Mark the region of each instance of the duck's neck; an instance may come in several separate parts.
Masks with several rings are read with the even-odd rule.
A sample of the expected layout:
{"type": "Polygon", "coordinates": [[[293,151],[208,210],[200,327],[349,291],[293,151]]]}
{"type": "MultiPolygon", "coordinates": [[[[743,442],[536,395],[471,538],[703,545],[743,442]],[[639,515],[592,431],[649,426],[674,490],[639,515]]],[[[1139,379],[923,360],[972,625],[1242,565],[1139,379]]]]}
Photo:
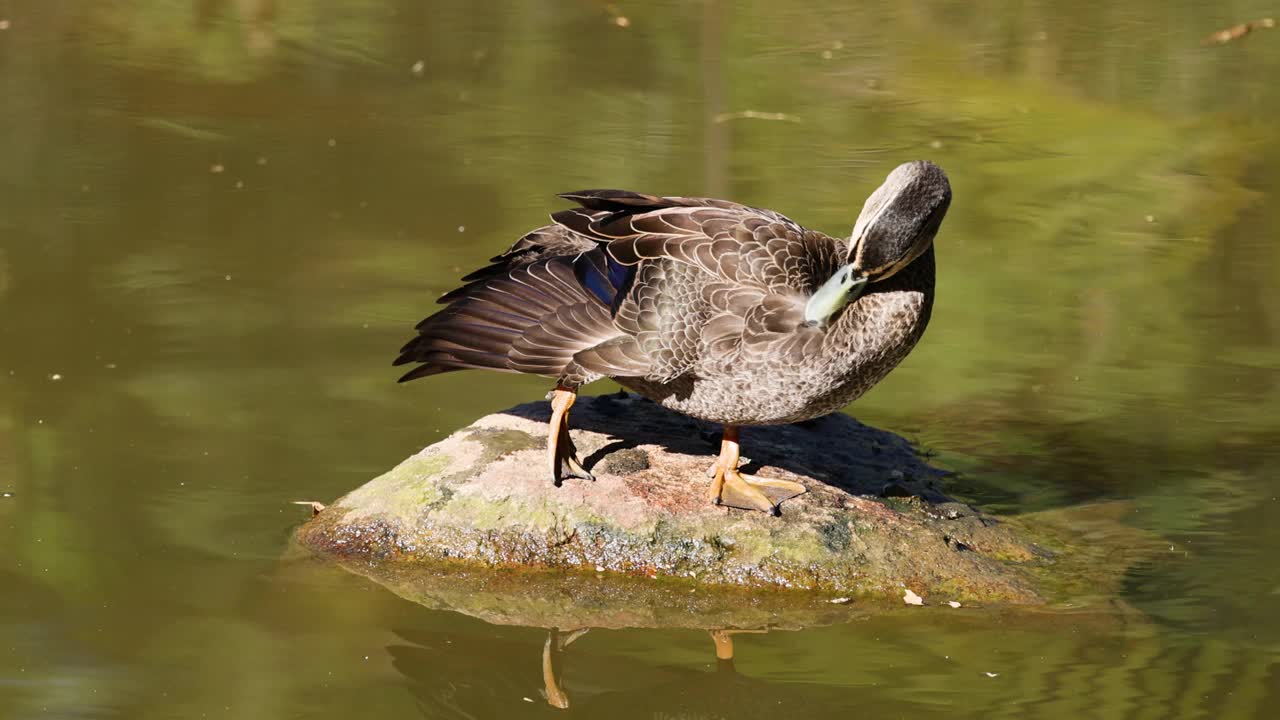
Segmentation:
{"type": "Polygon", "coordinates": [[[934,293],[935,273],[934,250],[931,246],[907,267],[887,280],[866,286],[861,295],[833,317],[823,349],[848,364],[850,373],[882,376],[894,367],[914,346],[923,334],[930,318],[934,293]]]}

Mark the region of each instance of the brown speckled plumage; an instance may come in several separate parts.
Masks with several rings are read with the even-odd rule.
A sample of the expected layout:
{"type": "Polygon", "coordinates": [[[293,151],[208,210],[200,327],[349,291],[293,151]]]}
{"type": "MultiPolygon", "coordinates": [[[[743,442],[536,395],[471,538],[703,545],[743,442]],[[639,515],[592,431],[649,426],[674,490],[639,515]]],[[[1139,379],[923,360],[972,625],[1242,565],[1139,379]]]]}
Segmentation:
{"type": "Polygon", "coordinates": [[[844,309],[829,329],[812,331],[821,335],[820,341],[804,346],[807,351],[794,356],[770,353],[779,343],[762,343],[739,355],[737,363],[725,362],[715,354],[705,358],[690,372],[661,383],[642,378],[616,377],[617,382],[670,408],[701,419],[731,425],[765,425],[797,422],[829,414],[851,403],[886,376],[908,354],[922,336],[931,314],[934,284],[933,254],[930,250],[905,271],[884,283],[890,287],[872,289],[844,309]]]}
{"type": "Polygon", "coordinates": [[[882,379],[917,344],[929,320],[934,292],[934,256],[931,242],[951,197],[944,175],[928,162],[909,165],[892,192],[869,202],[852,243],[805,229],[780,214],[719,200],[654,196],[610,190],[565,194],[581,207],[553,214],[554,224],[534,230],[444,298],[445,308],[423,321],[395,363],[422,363],[402,377],[406,380],[464,368],[484,368],[546,375],[570,389],[606,376],[676,411],[725,425],[760,425],[796,422],[839,410],[882,379]],[[835,311],[824,325],[805,322],[805,305],[818,289],[844,267],[883,270],[853,302],[835,311]],[[928,235],[921,247],[893,247],[891,233],[910,234],[913,239],[928,235]],[[938,187],[910,185],[921,172],[938,187]]]}

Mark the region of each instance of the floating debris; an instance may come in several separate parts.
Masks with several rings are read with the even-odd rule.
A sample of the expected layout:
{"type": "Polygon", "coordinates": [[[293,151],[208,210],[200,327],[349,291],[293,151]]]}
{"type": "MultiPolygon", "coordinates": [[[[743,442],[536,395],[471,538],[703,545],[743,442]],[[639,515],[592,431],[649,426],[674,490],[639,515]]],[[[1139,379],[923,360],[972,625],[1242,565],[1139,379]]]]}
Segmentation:
{"type": "Polygon", "coordinates": [[[838,597],[829,601],[830,603],[835,604],[846,604],[851,602],[851,598],[847,597],[838,597]]]}
{"type": "Polygon", "coordinates": [[[425,62],[422,60],[417,60],[411,67],[411,72],[416,75],[420,75],[424,72],[425,68],[425,62]]]}
{"type": "Polygon", "coordinates": [[[324,504],[316,501],[292,501],[291,504],[309,506],[313,512],[313,517],[321,513],[326,507],[324,504]]]}
{"type": "Polygon", "coordinates": [[[958,608],[962,607],[962,603],[952,600],[954,601],[948,601],[948,605],[953,608],[958,608]]]}
{"type": "Polygon", "coordinates": [[[7,19],[0,19],[0,31],[7,30],[11,27],[11,22],[7,19]]]}
{"type": "Polygon", "coordinates": [[[219,163],[217,163],[210,166],[209,172],[213,174],[222,174],[225,170],[225,166],[219,163]]]}
{"type": "Polygon", "coordinates": [[[1225,29],[1214,32],[1203,39],[1202,45],[1222,45],[1242,38],[1254,30],[1275,27],[1276,21],[1272,18],[1268,17],[1252,21],[1241,23],[1225,29]]]}
{"type": "Polygon", "coordinates": [[[611,17],[614,25],[621,28],[626,28],[630,26],[630,22],[629,18],[622,14],[619,8],[616,5],[610,4],[605,8],[611,17]]]}
{"type": "Polygon", "coordinates": [[[756,119],[800,123],[803,121],[799,117],[785,113],[775,112],[764,112],[752,110],[745,110],[737,112],[719,114],[714,119],[716,123],[723,123],[731,120],[742,119],[756,119]]]}
{"type": "Polygon", "coordinates": [[[53,373],[49,376],[51,381],[59,381],[63,379],[63,376],[59,373],[53,373]]]}
{"type": "Polygon", "coordinates": [[[905,589],[903,600],[907,605],[921,606],[925,604],[922,597],[918,595],[910,589],[905,589]]]}
{"type": "Polygon", "coordinates": [[[999,676],[999,673],[985,672],[984,673],[985,675],[990,678],[994,678],[999,676]]]}

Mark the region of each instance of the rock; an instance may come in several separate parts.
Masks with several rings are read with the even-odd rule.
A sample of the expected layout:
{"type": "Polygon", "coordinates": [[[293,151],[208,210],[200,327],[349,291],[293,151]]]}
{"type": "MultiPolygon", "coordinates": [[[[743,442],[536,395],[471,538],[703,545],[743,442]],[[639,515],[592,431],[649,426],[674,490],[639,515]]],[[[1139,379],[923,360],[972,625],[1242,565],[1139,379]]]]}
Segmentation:
{"type": "Polygon", "coordinates": [[[607,454],[597,466],[599,473],[606,475],[627,475],[651,468],[648,453],[638,448],[626,448],[607,454]]]}
{"type": "MultiPolygon", "coordinates": [[[[783,504],[781,517],[715,506],[708,501],[706,471],[718,448],[700,433],[700,424],[632,394],[579,398],[571,414],[572,436],[596,481],[568,479],[557,489],[547,475],[545,450],[548,403],[529,403],[476,421],[331,504],[296,532],[302,546],[412,595],[408,574],[467,581],[479,589],[494,586],[486,571],[551,570],[551,584],[580,584],[582,592],[618,599],[618,590],[606,590],[610,576],[671,579],[677,584],[660,583],[659,595],[716,587],[806,589],[839,596],[900,598],[903,586],[973,602],[1037,604],[1056,599],[1069,584],[1045,577],[1049,567],[1073,568],[1098,557],[1100,546],[1063,541],[1060,533],[986,515],[933,489],[943,473],[923,462],[905,439],[838,414],[797,426],[744,428],[742,444],[753,460],[743,471],[803,483],[809,491],[783,504]],[[882,498],[885,477],[893,478],[894,493],[882,498]],[[590,573],[589,580],[563,574],[564,569],[590,573]]],[[[450,582],[428,581],[433,606],[449,606],[450,582]]],[[[622,598],[641,595],[629,580],[622,598]]],[[[502,581],[503,592],[510,594],[513,581],[502,581]]]]}

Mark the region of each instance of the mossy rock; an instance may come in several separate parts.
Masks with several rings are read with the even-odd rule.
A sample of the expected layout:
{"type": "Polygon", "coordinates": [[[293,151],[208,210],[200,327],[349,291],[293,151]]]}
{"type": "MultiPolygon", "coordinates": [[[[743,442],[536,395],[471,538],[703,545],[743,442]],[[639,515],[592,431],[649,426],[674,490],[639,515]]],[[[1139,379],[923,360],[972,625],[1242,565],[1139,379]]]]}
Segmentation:
{"type": "MultiPolygon", "coordinates": [[[[825,617],[833,597],[900,599],[908,588],[931,602],[1046,604],[1082,601],[1117,586],[1130,563],[1153,542],[1125,529],[1114,514],[1085,509],[1013,519],[992,517],[942,493],[942,472],[924,463],[907,440],[839,414],[801,425],[743,429],[746,472],[803,483],[808,492],[783,503],[781,517],[711,505],[705,472],[717,450],[713,430],[631,394],[580,398],[572,412],[573,437],[596,481],[568,479],[557,489],[548,478],[545,454],[547,403],[532,403],[484,417],[331,504],[296,532],[301,545],[430,605],[486,615],[482,606],[509,607],[517,596],[533,618],[539,597],[560,597],[567,587],[578,600],[604,609],[609,624],[626,624],[626,614],[610,617],[611,607],[650,605],[630,621],[644,626],[667,622],[682,612],[705,616],[706,625],[730,624],[723,605],[741,606],[744,589],[772,605],[805,606],[825,617]],[[673,615],[660,607],[684,607],[673,615]]],[[[561,597],[546,612],[563,612],[561,597]]]]}

